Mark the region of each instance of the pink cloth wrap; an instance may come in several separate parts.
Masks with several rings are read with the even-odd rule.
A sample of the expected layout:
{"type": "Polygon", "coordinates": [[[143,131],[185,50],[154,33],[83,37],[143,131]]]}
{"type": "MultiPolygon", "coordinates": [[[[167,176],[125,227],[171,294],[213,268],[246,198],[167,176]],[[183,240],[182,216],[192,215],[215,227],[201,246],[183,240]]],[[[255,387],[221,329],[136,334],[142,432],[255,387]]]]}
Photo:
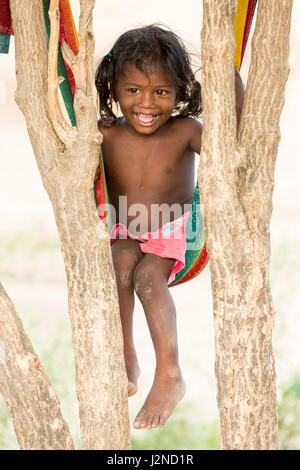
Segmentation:
{"type": "Polygon", "coordinates": [[[187,226],[189,218],[190,211],[187,211],[180,217],[164,225],[154,232],[146,232],[139,236],[135,235],[128,231],[125,225],[121,223],[115,224],[112,228],[110,234],[111,246],[115,240],[119,238],[130,238],[140,241],[139,245],[142,252],[145,253],[150,253],[167,258],[176,259],[168,280],[168,285],[174,280],[176,275],[185,265],[186,239],[187,226]]]}

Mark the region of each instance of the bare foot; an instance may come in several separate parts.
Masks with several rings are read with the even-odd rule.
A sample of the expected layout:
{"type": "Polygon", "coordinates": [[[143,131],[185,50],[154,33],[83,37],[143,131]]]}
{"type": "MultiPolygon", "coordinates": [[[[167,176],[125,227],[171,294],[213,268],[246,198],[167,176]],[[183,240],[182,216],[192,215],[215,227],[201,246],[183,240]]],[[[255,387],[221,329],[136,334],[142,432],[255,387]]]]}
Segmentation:
{"type": "Polygon", "coordinates": [[[138,387],[137,386],[137,380],[140,374],[140,370],[136,357],[130,360],[126,360],[126,366],[128,381],[128,395],[129,397],[133,395],[137,392],[138,387]]]}
{"type": "Polygon", "coordinates": [[[163,426],[174,409],[184,395],[186,388],[180,370],[176,369],[176,373],[171,374],[166,372],[164,373],[156,374],[152,387],[147,397],[143,406],[137,416],[133,424],[134,428],[138,429],[145,428],[153,428],[159,426],[163,426]]]}

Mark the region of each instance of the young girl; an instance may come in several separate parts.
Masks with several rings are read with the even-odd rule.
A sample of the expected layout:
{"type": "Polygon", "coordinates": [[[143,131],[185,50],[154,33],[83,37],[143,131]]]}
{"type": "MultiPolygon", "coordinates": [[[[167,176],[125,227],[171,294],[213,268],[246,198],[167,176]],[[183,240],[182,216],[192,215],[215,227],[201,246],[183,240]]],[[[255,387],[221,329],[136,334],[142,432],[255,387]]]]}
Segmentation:
{"type": "MultiPolygon", "coordinates": [[[[115,208],[116,222],[111,232],[112,253],[117,283],[124,343],[124,351],[128,380],[128,395],[133,395],[137,390],[137,380],[140,372],[133,340],[132,324],[135,291],[144,309],[156,355],[156,370],[153,384],[142,408],[134,421],[134,428],[152,428],[163,425],[185,393],[185,386],[178,360],[178,355],[175,306],[168,287],[185,264],[186,230],[194,189],[194,173],[195,153],[200,153],[202,124],[195,118],[201,114],[201,88],[192,71],[189,55],[182,41],[172,32],[155,25],[131,30],[121,35],[110,51],[101,61],[96,73],[96,86],[99,96],[101,118],[98,126],[103,136],[102,150],[110,204],[115,208]],[[117,103],[122,113],[120,117],[115,116],[112,103],[117,103]],[[137,221],[135,216],[137,212],[141,213],[137,221]]],[[[236,76],[237,104],[240,109],[243,92],[243,87],[238,71],[236,76]]]]}

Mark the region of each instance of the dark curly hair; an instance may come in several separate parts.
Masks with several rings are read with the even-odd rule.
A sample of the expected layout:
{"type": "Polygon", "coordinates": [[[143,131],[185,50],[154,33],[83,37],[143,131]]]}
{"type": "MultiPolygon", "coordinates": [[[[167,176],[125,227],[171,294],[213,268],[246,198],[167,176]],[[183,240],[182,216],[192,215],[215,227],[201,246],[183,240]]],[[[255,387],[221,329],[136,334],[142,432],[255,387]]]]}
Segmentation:
{"type": "Polygon", "coordinates": [[[202,112],[201,89],[200,83],[196,81],[191,66],[190,55],[182,41],[176,34],[155,24],[151,25],[127,31],[119,37],[108,54],[102,58],[96,72],[95,82],[99,98],[99,109],[102,120],[108,125],[116,121],[116,117],[112,109],[113,101],[116,101],[116,90],[117,80],[124,70],[125,64],[130,63],[134,65],[147,76],[147,71],[152,63],[159,63],[170,78],[174,81],[177,88],[177,95],[178,103],[173,110],[177,112],[177,117],[183,118],[191,116],[198,117],[202,112]]]}

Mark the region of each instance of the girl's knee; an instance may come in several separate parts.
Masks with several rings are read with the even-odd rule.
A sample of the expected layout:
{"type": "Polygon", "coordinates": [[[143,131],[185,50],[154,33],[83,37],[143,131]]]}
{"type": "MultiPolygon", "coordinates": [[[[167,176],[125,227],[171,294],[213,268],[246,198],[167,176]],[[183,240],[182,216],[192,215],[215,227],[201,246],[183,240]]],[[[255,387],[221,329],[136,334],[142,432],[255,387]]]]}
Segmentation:
{"type": "Polygon", "coordinates": [[[133,272],[133,278],[132,276],[134,288],[139,298],[147,299],[152,297],[153,289],[160,275],[157,271],[157,267],[150,263],[139,263],[135,268],[133,272]]]}
{"type": "Polygon", "coordinates": [[[132,273],[134,269],[140,258],[138,251],[134,246],[125,243],[119,244],[117,240],[112,246],[112,255],[115,272],[117,281],[119,286],[123,288],[128,286],[132,284],[132,273]]]}
{"type": "Polygon", "coordinates": [[[114,265],[118,267],[130,269],[131,268],[133,269],[134,267],[140,259],[139,251],[140,251],[139,247],[132,244],[126,243],[121,243],[128,240],[117,240],[112,246],[112,254],[114,265]]]}

